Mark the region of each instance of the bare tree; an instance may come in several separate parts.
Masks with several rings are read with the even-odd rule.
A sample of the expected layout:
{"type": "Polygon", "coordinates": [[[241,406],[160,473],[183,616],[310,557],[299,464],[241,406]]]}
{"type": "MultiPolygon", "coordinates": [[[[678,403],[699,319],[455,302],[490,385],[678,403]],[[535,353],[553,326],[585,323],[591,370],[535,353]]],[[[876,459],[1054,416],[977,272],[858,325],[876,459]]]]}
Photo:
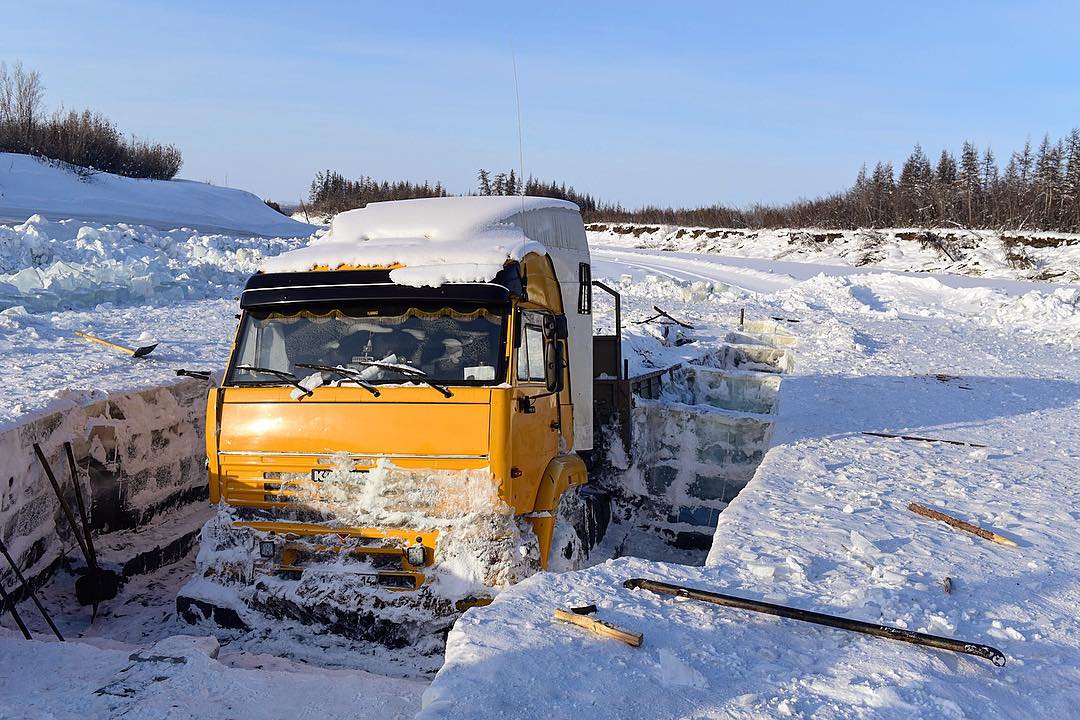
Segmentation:
{"type": "Polygon", "coordinates": [[[44,95],[44,88],[40,75],[37,71],[25,71],[21,63],[17,61],[13,67],[12,75],[14,88],[14,122],[29,136],[32,132],[34,127],[41,118],[42,112],[41,108],[44,95]]]}
{"type": "Polygon", "coordinates": [[[58,110],[46,119],[43,109],[44,86],[38,72],[25,70],[21,63],[17,62],[9,68],[5,63],[0,63],[0,152],[32,154],[66,166],[86,178],[99,171],[152,179],[172,179],[183,165],[181,151],[174,146],[126,138],[105,116],[88,110],[79,112],[58,110]]]}

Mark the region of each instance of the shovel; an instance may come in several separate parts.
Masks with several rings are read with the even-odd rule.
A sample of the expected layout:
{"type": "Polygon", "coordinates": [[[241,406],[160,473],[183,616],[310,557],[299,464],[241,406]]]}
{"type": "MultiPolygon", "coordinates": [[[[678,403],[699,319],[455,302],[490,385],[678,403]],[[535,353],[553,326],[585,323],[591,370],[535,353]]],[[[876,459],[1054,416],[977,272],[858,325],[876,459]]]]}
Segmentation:
{"type": "Polygon", "coordinates": [[[148,355],[157,347],[158,343],[154,342],[150,344],[134,348],[129,348],[103,339],[87,333],[79,331],[74,331],[74,334],[83,339],[110,347],[137,358],[144,357],[148,355]]]}
{"type": "Polygon", "coordinates": [[[119,590],[121,578],[114,571],[102,569],[98,567],[82,496],[78,481],[77,470],[69,443],[65,443],[75,487],[76,497],[83,522],[82,528],[77,524],[70,506],[65,498],[53,471],[38,443],[33,443],[33,449],[52,487],[75,540],[79,546],[87,565],[87,570],[75,582],[76,597],[80,605],[93,605],[92,621],[96,617],[97,609],[101,601],[115,598],[119,590]]]}

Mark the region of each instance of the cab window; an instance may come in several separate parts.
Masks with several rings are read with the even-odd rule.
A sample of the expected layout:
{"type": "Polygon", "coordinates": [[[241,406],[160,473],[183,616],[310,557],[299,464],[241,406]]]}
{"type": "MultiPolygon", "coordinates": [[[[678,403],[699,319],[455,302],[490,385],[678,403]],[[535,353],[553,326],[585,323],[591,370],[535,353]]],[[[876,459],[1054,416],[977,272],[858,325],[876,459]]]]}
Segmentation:
{"type": "Polygon", "coordinates": [[[545,340],[543,330],[544,313],[533,311],[521,311],[521,342],[518,348],[517,365],[517,377],[519,381],[545,381],[545,340]]]}

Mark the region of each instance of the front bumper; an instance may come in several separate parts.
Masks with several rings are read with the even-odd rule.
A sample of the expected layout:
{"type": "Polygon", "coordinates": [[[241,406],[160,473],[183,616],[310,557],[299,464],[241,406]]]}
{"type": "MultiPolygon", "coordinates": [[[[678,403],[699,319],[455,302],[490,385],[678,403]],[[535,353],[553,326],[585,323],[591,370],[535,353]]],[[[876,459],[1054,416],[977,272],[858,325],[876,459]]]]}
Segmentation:
{"type": "Polygon", "coordinates": [[[232,527],[254,531],[253,554],[253,575],[273,575],[288,579],[300,579],[306,572],[321,571],[347,575],[375,587],[400,591],[419,590],[427,579],[426,569],[434,564],[439,534],[438,530],[427,530],[364,528],[333,528],[317,524],[277,521],[237,521],[232,527]]]}

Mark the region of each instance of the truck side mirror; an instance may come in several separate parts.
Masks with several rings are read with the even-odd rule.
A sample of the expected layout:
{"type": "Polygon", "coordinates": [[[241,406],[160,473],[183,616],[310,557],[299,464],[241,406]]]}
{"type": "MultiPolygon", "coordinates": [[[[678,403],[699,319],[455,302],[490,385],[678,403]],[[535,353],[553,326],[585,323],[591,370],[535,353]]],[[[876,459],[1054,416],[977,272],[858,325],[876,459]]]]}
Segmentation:
{"type": "Polygon", "coordinates": [[[564,386],[565,360],[563,354],[563,345],[559,342],[546,342],[545,360],[546,380],[547,391],[551,393],[557,393],[562,391],[564,386]]]}

